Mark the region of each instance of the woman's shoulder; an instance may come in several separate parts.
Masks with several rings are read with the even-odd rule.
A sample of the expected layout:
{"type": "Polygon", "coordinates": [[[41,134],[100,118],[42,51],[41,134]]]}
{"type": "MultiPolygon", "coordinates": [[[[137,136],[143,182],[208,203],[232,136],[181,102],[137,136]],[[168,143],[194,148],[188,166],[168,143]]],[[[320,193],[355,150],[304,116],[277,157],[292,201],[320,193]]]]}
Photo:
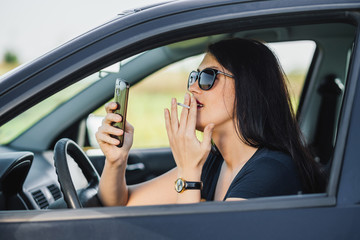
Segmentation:
{"type": "Polygon", "coordinates": [[[295,163],[290,155],[281,151],[269,149],[270,148],[259,148],[249,161],[250,168],[251,167],[255,167],[260,165],[263,167],[277,167],[279,170],[284,169],[292,171],[295,171],[296,169],[295,163]]]}
{"type": "Polygon", "coordinates": [[[235,178],[231,186],[228,196],[226,197],[248,198],[297,194],[301,189],[300,181],[296,166],[290,155],[287,154],[280,151],[272,150],[265,148],[261,148],[252,156],[235,178]]]}

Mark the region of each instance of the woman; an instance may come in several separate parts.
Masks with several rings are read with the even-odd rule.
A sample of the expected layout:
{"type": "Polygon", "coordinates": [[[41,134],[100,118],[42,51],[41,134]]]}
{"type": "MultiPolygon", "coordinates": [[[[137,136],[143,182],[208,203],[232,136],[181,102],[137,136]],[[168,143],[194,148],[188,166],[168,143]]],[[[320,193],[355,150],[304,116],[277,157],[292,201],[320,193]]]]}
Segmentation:
{"type": "Polygon", "coordinates": [[[112,127],[110,123],[121,121],[121,117],[111,112],[117,107],[115,103],[106,104],[107,115],[96,135],[101,148],[107,158],[100,183],[99,194],[104,205],[134,205],[184,203],[195,203],[203,200],[228,201],[270,196],[296,194],[300,192],[310,193],[323,191],[325,184],[317,166],[304,146],[299,128],[294,117],[283,73],[273,53],[263,44],[255,40],[229,39],[210,45],[206,54],[198,69],[190,74],[188,82],[188,89],[190,93],[185,95],[184,104],[191,108],[183,108],[178,119],[176,99],[172,99],[170,111],[165,108],[165,121],[170,145],[177,167],[162,175],[147,182],[131,186],[126,186],[125,175],[127,157],[132,144],[133,128],[128,122],[126,126],[125,142],[123,148],[117,148],[118,140],[109,136],[124,134],[121,130],[112,127]],[[204,132],[203,140],[199,141],[194,133],[196,129],[204,132]]]}

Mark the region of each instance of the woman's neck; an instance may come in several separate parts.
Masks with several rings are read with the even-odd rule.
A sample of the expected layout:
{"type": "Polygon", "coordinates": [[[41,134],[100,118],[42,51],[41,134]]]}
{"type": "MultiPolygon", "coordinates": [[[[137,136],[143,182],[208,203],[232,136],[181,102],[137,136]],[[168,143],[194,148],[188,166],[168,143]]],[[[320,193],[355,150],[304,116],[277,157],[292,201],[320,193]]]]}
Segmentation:
{"type": "Polygon", "coordinates": [[[212,138],[215,144],[223,157],[226,164],[229,169],[236,170],[240,169],[251,157],[255,153],[257,149],[246,144],[242,141],[240,139],[232,122],[226,126],[222,126],[221,128],[215,128],[213,133],[212,138]]]}

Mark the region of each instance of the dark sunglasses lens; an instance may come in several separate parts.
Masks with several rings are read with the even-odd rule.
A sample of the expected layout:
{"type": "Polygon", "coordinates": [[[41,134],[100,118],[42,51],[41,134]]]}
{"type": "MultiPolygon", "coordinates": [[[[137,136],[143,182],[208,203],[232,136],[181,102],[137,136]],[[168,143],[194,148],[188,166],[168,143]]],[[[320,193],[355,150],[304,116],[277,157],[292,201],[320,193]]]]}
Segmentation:
{"type": "Polygon", "coordinates": [[[206,69],[202,71],[199,77],[199,85],[201,89],[206,90],[207,90],[211,88],[214,82],[215,78],[215,72],[213,70],[209,69],[206,69]]]}
{"type": "Polygon", "coordinates": [[[189,87],[195,83],[198,75],[198,72],[194,71],[192,71],[189,76],[188,83],[188,87],[189,87]]]}

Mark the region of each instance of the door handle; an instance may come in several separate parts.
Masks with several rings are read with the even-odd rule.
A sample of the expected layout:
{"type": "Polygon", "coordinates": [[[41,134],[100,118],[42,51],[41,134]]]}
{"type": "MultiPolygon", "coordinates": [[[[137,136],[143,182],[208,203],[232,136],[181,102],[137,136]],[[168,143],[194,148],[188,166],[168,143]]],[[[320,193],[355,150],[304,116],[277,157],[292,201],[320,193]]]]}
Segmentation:
{"type": "Polygon", "coordinates": [[[133,164],[128,164],[126,168],[127,171],[144,170],[145,170],[145,165],[142,163],[137,163],[133,164]]]}

